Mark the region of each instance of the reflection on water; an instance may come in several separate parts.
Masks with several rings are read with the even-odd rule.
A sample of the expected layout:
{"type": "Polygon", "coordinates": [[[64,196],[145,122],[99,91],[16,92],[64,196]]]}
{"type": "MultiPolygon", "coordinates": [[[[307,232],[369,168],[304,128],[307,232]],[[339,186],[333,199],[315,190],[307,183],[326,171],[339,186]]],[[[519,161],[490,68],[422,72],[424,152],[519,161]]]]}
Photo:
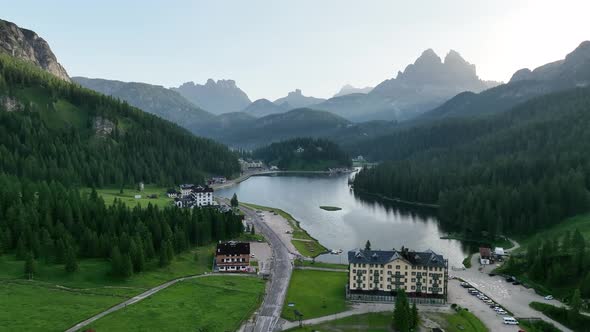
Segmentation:
{"type": "Polygon", "coordinates": [[[449,259],[449,264],[459,266],[466,255],[467,248],[458,241],[440,239],[446,232],[442,230],[432,209],[414,207],[381,200],[370,196],[354,193],[348,186],[349,175],[335,175],[282,174],[267,176],[255,176],[233,187],[217,191],[216,195],[230,198],[235,192],[240,201],[281,208],[294,216],[309,233],[327,247],[333,249],[344,249],[343,255],[323,255],[317,258],[322,261],[346,263],[346,251],[355,248],[364,247],[366,241],[370,239],[373,249],[388,249],[406,247],[417,250],[431,249],[442,254],[449,259]],[[320,204],[341,207],[341,211],[326,211],[319,208],[320,204]]]}

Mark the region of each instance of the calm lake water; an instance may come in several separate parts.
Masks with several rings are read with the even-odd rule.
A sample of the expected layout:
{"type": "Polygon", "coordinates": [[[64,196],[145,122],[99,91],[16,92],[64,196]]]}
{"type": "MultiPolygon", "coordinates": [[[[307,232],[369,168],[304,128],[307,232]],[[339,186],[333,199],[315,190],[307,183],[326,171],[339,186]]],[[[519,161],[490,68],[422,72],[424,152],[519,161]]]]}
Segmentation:
{"type": "Polygon", "coordinates": [[[394,203],[355,194],[348,185],[349,174],[329,175],[289,174],[276,174],[253,177],[235,186],[215,191],[216,195],[229,198],[236,193],[240,201],[279,208],[291,214],[311,236],[317,239],[325,246],[331,249],[344,249],[343,255],[322,255],[316,260],[328,262],[346,263],[346,251],[364,246],[366,241],[371,240],[372,248],[388,250],[404,246],[419,251],[430,249],[445,256],[449,261],[449,266],[460,266],[463,259],[467,254],[467,247],[456,240],[444,240],[439,237],[447,233],[440,228],[435,211],[405,207],[394,203]],[[319,208],[320,204],[343,208],[339,211],[326,211],[319,208]]]}

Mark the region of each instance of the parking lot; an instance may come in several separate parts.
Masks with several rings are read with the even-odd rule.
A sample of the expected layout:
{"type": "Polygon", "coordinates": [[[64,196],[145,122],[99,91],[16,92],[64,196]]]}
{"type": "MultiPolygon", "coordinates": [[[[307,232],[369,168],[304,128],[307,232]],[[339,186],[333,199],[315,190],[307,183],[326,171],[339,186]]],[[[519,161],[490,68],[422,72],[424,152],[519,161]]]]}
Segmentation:
{"type": "MultiPolygon", "coordinates": [[[[528,306],[532,301],[542,302],[558,306],[562,304],[555,300],[546,301],[542,296],[535,293],[533,289],[528,289],[520,285],[514,285],[508,282],[502,276],[489,276],[489,273],[497,266],[487,265],[479,269],[478,255],[473,255],[472,260],[472,268],[459,271],[448,271],[451,275],[461,278],[485,294],[495,302],[513,313],[513,317],[522,317],[526,318],[537,317],[551,323],[561,330],[567,332],[571,330],[528,306]]],[[[458,300],[464,300],[465,296],[471,297],[464,288],[460,287],[458,282],[454,280],[449,282],[449,299],[459,296],[458,300]],[[450,287],[454,287],[452,291],[450,287]]],[[[502,319],[498,317],[497,318],[502,324],[502,319]]],[[[461,305],[461,302],[457,301],[455,302],[461,305]]],[[[478,298],[474,300],[481,302],[478,298]]],[[[455,303],[451,299],[450,303],[455,303]]],[[[487,326],[487,321],[483,321],[487,326]]],[[[487,308],[488,311],[492,310],[487,308]]]]}

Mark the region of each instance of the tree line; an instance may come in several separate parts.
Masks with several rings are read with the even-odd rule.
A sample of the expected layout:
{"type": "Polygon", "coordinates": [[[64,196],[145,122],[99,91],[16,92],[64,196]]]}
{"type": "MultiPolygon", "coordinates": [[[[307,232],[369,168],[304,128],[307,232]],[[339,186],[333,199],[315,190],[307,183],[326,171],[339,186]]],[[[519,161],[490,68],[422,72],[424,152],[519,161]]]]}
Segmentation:
{"type": "Polygon", "coordinates": [[[440,125],[448,130],[448,138],[445,130],[437,132],[441,143],[432,147],[421,145],[420,140],[431,141],[430,125],[414,128],[409,135],[411,143],[406,139],[395,141],[384,140],[379,144],[384,148],[391,146],[393,151],[399,151],[404,144],[413,147],[395,159],[381,164],[371,169],[364,169],[356,177],[354,183],[355,189],[406,200],[438,204],[441,222],[465,233],[494,235],[511,232],[526,233],[555,224],[567,217],[588,211],[590,207],[590,136],[590,89],[583,88],[536,98],[500,115],[476,119],[456,119],[455,125],[440,125]],[[466,140],[459,139],[463,127],[466,140]]]}
{"type": "Polygon", "coordinates": [[[329,168],[350,167],[352,165],[351,158],[335,143],[326,139],[302,138],[295,138],[279,142],[273,143],[269,145],[258,149],[253,152],[253,157],[264,161],[265,163],[274,165],[281,169],[288,170],[326,170],[329,168]]]}
{"type": "Polygon", "coordinates": [[[99,258],[111,260],[113,276],[127,277],[144,269],[147,262],[157,260],[160,266],[168,265],[175,255],[193,246],[201,246],[220,240],[233,238],[243,232],[241,217],[230,213],[221,213],[214,209],[180,209],[173,207],[161,209],[150,204],[147,208],[129,207],[119,201],[108,207],[94,189],[88,194],[81,194],[77,189],[70,189],[57,182],[34,182],[0,173],[0,253],[14,252],[17,259],[25,260],[27,265],[40,260],[46,263],[63,264],[67,272],[77,271],[78,260],[85,258],[99,258]]]}

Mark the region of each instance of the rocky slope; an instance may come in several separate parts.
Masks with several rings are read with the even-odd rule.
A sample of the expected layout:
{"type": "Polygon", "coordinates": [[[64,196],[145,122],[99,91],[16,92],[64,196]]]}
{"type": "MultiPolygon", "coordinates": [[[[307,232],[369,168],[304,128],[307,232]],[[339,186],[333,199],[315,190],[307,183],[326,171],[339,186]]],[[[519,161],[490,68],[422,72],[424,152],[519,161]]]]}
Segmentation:
{"type": "Polygon", "coordinates": [[[483,81],[477,76],[475,65],[468,63],[455,51],[451,50],[442,61],[434,51],[430,49],[423,52],[421,56],[412,64],[408,65],[403,72],[399,71],[396,77],[382,82],[373,89],[367,95],[356,93],[332,98],[323,103],[312,106],[316,109],[331,111],[354,121],[381,120],[405,120],[410,119],[441,104],[445,101],[459,93],[465,91],[480,92],[498,83],[483,81]]]}
{"type": "Polygon", "coordinates": [[[507,110],[520,103],[537,96],[576,87],[584,87],[590,85],[590,41],[584,41],[563,59],[546,64],[531,71],[527,68],[516,71],[508,83],[486,90],[480,93],[463,93],[456,96],[437,108],[423,115],[419,120],[449,117],[483,115],[502,112],[507,110]]]}
{"type": "Polygon", "coordinates": [[[171,88],[176,91],[191,102],[205,110],[214,114],[220,114],[240,111],[249,105],[251,102],[246,93],[239,88],[233,80],[221,80],[215,81],[209,78],[204,85],[196,84],[193,82],[188,82],[183,84],[177,88],[171,88]]]}
{"type": "Polygon", "coordinates": [[[339,92],[334,95],[333,97],[337,97],[356,93],[366,94],[370,92],[373,88],[374,87],[370,87],[358,88],[353,86],[349,84],[346,84],[341,88],[339,92]]]}
{"type": "Polygon", "coordinates": [[[133,106],[177,124],[186,128],[191,128],[199,124],[211,121],[215,116],[199,108],[174,91],[160,86],[143,83],[114,81],[116,80],[93,79],[82,77],[73,77],[72,80],[82,86],[98,92],[104,94],[119,98],[133,106]]]}
{"type": "Polygon", "coordinates": [[[0,52],[5,53],[16,58],[30,62],[66,81],[71,81],[66,71],[58,62],[56,57],[46,41],[34,32],[30,30],[22,28],[11,22],[0,19],[0,52]]]}

